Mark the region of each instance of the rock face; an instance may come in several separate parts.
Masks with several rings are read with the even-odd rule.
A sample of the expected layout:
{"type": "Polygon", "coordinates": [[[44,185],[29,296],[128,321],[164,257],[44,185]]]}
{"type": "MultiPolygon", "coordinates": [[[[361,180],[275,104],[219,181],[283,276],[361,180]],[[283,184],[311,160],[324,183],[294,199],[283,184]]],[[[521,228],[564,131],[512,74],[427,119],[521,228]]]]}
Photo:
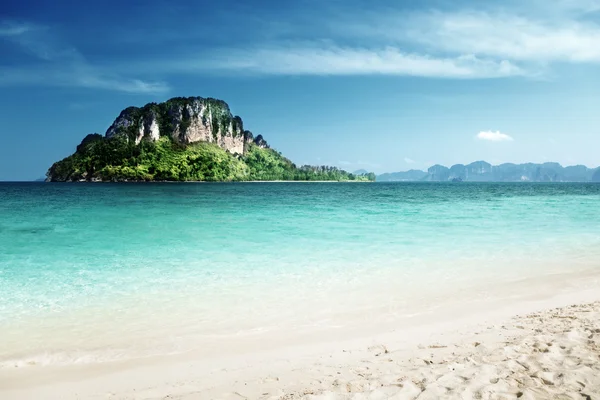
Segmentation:
{"type": "Polygon", "coordinates": [[[450,167],[450,169],[449,174],[450,172],[448,179],[451,180],[458,179],[465,180],[468,175],[467,168],[464,164],[456,164],[450,167]]]}
{"type": "Polygon", "coordinates": [[[46,175],[46,180],[52,182],[99,182],[198,181],[227,182],[238,181],[320,181],[375,181],[375,174],[357,176],[334,167],[297,166],[279,152],[270,148],[262,135],[254,136],[250,131],[244,130],[242,118],[232,115],[226,102],[212,98],[192,97],[176,97],[161,103],[149,103],[142,107],[130,107],[123,110],[104,134],[89,133],[78,146],[74,153],[52,164],[46,175]]]}
{"type": "Polygon", "coordinates": [[[191,97],[189,98],[174,98],[162,103],[150,103],[140,108],[132,107],[123,110],[106,132],[105,136],[109,138],[119,135],[125,135],[137,144],[145,139],[155,141],[162,136],[169,136],[176,142],[185,145],[197,142],[210,142],[215,143],[230,153],[243,155],[247,143],[253,142],[260,147],[269,147],[260,134],[255,140],[252,133],[243,129],[243,123],[240,117],[232,115],[228,105],[223,101],[210,98],[191,97]]]}
{"type": "Polygon", "coordinates": [[[427,172],[420,170],[411,169],[411,170],[403,172],[385,173],[377,176],[377,181],[382,182],[407,181],[421,181],[427,176],[427,172]]]}
{"type": "Polygon", "coordinates": [[[425,180],[434,181],[445,181],[449,180],[450,176],[450,171],[447,167],[437,164],[428,169],[428,175],[425,180]]]}
{"type": "Polygon", "coordinates": [[[477,161],[466,165],[465,170],[466,174],[464,177],[460,177],[464,180],[477,181],[488,181],[493,180],[492,173],[493,173],[493,169],[492,165],[484,161],[477,161]]]}
{"type": "Polygon", "coordinates": [[[136,138],[136,144],[140,142],[143,137],[148,137],[152,140],[158,140],[160,137],[160,131],[157,120],[157,116],[153,113],[148,113],[150,114],[144,116],[140,124],[138,135],[136,138]]]}
{"type": "Polygon", "coordinates": [[[435,165],[429,168],[427,172],[416,170],[382,174],[377,177],[377,181],[439,181],[443,182],[450,181],[491,182],[579,182],[600,181],[600,168],[594,170],[582,165],[563,167],[558,163],[551,162],[540,164],[529,163],[521,164],[506,163],[494,166],[484,161],[477,161],[467,165],[457,163],[449,168],[441,165],[435,165]]]}

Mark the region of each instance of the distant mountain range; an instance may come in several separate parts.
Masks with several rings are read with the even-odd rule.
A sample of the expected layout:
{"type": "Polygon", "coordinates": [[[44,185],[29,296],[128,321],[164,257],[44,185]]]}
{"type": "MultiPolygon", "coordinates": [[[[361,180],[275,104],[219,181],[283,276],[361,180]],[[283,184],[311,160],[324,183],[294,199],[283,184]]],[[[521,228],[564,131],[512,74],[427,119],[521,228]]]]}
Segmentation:
{"type": "Polygon", "coordinates": [[[482,160],[467,165],[461,164],[454,165],[449,168],[442,165],[434,165],[426,171],[418,170],[412,170],[401,172],[385,173],[377,176],[377,181],[381,182],[392,181],[435,181],[442,182],[449,181],[504,182],[600,182],[600,168],[591,169],[583,165],[570,166],[564,167],[558,163],[551,162],[540,164],[531,163],[519,164],[507,163],[495,166],[482,160]]]}

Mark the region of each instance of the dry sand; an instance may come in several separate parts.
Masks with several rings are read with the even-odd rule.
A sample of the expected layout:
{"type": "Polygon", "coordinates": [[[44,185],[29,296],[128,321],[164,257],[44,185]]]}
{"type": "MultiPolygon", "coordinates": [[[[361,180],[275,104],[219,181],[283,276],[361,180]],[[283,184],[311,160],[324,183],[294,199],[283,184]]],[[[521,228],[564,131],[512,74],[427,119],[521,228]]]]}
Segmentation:
{"type": "Polygon", "coordinates": [[[427,324],[409,329],[401,329],[359,340],[332,342],[249,353],[207,360],[190,354],[183,357],[150,359],[129,364],[51,369],[34,367],[20,371],[0,371],[0,399],[284,399],[493,399],[600,399],[600,291],[595,280],[589,290],[562,294],[551,299],[533,300],[469,318],[450,316],[445,323],[427,324]]]}
{"type": "Polygon", "coordinates": [[[279,396],[262,396],[262,398],[309,399],[515,399],[600,399],[600,301],[589,304],[575,305],[531,314],[513,319],[503,324],[475,333],[476,339],[452,343],[434,343],[419,346],[411,357],[397,357],[395,350],[382,345],[369,348],[370,355],[354,366],[315,366],[314,375],[322,378],[315,378],[305,389],[298,391],[285,391],[279,396]]]}
{"type": "Polygon", "coordinates": [[[398,399],[600,399],[600,301],[547,310],[513,318],[503,323],[472,332],[459,341],[424,343],[407,352],[384,344],[376,345],[357,351],[359,359],[347,364],[336,362],[335,357],[325,358],[307,368],[266,376],[254,381],[237,382],[235,390],[223,391],[223,387],[162,398],[175,399],[303,399],[320,400],[365,399],[373,400],[398,399]]]}

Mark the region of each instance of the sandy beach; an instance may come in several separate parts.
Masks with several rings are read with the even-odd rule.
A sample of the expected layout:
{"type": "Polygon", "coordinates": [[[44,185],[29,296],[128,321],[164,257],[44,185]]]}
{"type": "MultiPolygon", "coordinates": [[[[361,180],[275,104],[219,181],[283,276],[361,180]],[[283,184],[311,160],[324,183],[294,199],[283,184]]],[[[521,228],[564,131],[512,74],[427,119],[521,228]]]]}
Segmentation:
{"type": "Polygon", "coordinates": [[[397,355],[398,350],[381,345],[368,348],[369,353],[357,365],[336,367],[324,365],[320,369],[323,379],[316,378],[306,390],[291,391],[280,397],[266,397],[262,398],[351,399],[535,399],[600,399],[600,301],[537,312],[513,318],[500,325],[490,326],[484,330],[475,332],[469,339],[456,342],[438,342],[418,346],[409,357],[397,355]]]}
{"type": "MultiPolygon", "coordinates": [[[[595,273],[581,279],[571,280],[552,294],[537,291],[531,286],[530,296],[475,305],[463,304],[440,308],[439,312],[413,319],[401,327],[376,334],[336,340],[336,333],[320,333],[294,340],[293,345],[279,338],[260,335],[251,340],[230,340],[231,349],[220,354],[197,353],[151,358],[123,363],[90,364],[61,367],[28,366],[0,371],[0,399],[337,399],[434,399],[438,398],[475,399],[599,399],[600,394],[600,297],[598,290],[598,277],[595,273]]],[[[524,288],[532,282],[523,282],[524,288]]]]}
{"type": "Polygon", "coordinates": [[[7,186],[0,235],[7,251],[0,251],[0,400],[213,399],[435,399],[598,398],[600,306],[599,188],[586,185],[277,185],[170,185],[7,186]]]}

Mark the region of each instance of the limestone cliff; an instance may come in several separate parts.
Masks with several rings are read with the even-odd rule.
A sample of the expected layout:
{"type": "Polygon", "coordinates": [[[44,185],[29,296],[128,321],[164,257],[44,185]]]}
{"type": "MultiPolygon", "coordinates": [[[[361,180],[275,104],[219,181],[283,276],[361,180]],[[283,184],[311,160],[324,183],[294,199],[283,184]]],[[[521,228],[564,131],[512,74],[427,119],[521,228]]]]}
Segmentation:
{"type": "Polygon", "coordinates": [[[76,148],[74,153],[53,164],[47,172],[47,180],[53,182],[196,181],[251,181],[286,180],[311,181],[325,180],[334,181],[371,181],[375,179],[374,174],[357,176],[333,167],[321,166],[297,166],[279,152],[270,148],[262,135],[254,136],[250,131],[244,130],[242,118],[232,115],[226,102],[212,98],[192,97],[187,98],[179,97],[160,103],[149,103],[142,107],[129,107],[122,111],[103,136],[96,133],[88,134],[76,148]]]}
{"type": "Polygon", "coordinates": [[[498,165],[492,165],[484,161],[477,161],[466,165],[457,163],[449,168],[441,165],[435,165],[429,168],[427,172],[419,170],[412,170],[405,172],[386,173],[378,176],[376,180],[383,181],[438,181],[442,182],[453,181],[488,182],[579,182],[600,181],[600,169],[591,169],[583,165],[562,167],[559,163],[551,162],[540,164],[530,163],[518,164],[506,163],[498,165]]]}
{"type": "Polygon", "coordinates": [[[243,155],[247,144],[252,142],[261,147],[269,147],[261,137],[254,138],[251,132],[244,130],[242,119],[238,116],[233,116],[227,104],[223,101],[210,98],[195,97],[183,98],[172,98],[164,103],[150,103],[142,107],[130,107],[123,110],[106,132],[105,136],[109,138],[119,135],[123,135],[138,144],[144,139],[155,141],[164,136],[169,136],[176,142],[186,145],[198,142],[205,142],[214,143],[223,149],[233,154],[243,155]]]}

